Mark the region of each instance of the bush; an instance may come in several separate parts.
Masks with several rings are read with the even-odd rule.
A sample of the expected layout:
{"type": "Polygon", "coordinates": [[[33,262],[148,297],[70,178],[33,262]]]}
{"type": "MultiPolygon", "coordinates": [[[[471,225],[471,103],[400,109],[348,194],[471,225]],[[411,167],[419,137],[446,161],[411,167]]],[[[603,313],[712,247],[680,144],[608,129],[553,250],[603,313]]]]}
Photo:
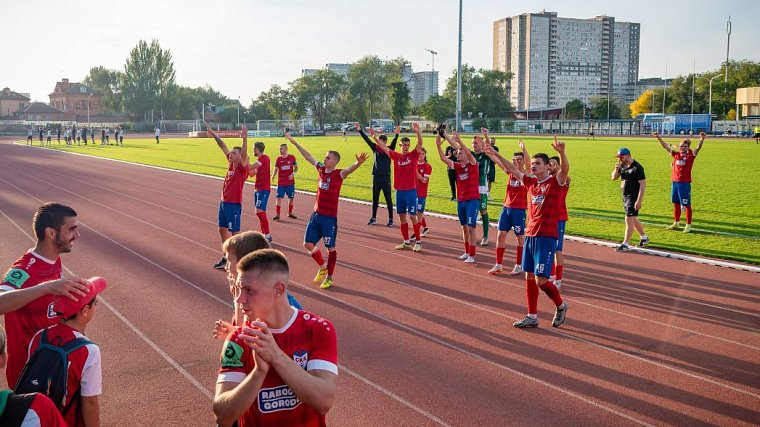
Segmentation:
{"type": "Polygon", "coordinates": [[[488,123],[487,119],[483,118],[474,118],[472,122],[473,130],[478,133],[480,129],[484,127],[488,127],[488,123]]]}
{"type": "Polygon", "coordinates": [[[490,131],[494,133],[498,133],[502,132],[502,123],[501,119],[490,119],[486,122],[488,122],[488,126],[487,126],[490,131]]]}

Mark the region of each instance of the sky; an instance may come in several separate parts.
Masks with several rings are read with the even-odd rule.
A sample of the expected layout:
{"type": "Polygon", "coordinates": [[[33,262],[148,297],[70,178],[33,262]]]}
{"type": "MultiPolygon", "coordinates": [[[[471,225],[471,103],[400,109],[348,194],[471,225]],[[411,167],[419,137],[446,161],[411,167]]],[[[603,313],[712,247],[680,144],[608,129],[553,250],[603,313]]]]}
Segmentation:
{"type": "MultiPolygon", "coordinates": [[[[17,92],[30,93],[32,100],[47,102],[56,82],[64,78],[80,82],[94,65],[122,70],[129,53],[139,40],[158,39],[162,47],[172,52],[178,85],[196,87],[208,84],[232,99],[239,97],[245,106],[274,83],[283,86],[299,77],[303,68],[319,68],[328,63],[353,62],[371,53],[387,60],[401,56],[411,61],[414,71],[431,70],[431,55],[425,48],[437,51],[434,68],[440,72],[440,88],[457,64],[458,0],[385,0],[381,2],[356,0],[139,0],[120,2],[109,0],[29,1],[0,0],[3,28],[0,32],[0,88],[8,87],[17,92]]],[[[463,62],[481,68],[492,68],[492,24],[496,19],[542,10],[558,12],[560,17],[589,18],[599,15],[615,16],[616,21],[641,23],[640,78],[665,76],[667,61],[667,77],[691,73],[694,65],[698,73],[719,68],[726,55],[726,20],[732,16],[731,58],[760,61],[760,36],[757,30],[760,8],[758,0],[736,0],[724,3],[711,0],[645,0],[621,2],[608,0],[559,0],[529,1],[463,0],[463,62]]]]}

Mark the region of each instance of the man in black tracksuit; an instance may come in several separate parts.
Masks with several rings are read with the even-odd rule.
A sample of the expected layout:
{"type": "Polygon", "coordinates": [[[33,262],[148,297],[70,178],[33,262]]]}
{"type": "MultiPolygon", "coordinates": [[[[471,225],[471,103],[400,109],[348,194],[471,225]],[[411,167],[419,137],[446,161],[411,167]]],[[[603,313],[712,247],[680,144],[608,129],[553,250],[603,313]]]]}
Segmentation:
{"type": "MultiPolygon", "coordinates": [[[[367,225],[375,224],[381,189],[385,198],[388,210],[389,218],[387,225],[389,227],[393,226],[393,204],[391,194],[391,159],[384,153],[378,150],[375,143],[366,135],[361,125],[357,123],[355,127],[374,154],[373,168],[372,172],[373,178],[373,186],[372,191],[373,195],[372,210],[372,215],[367,225]]],[[[394,131],[394,138],[388,147],[391,150],[395,150],[401,127],[397,126],[394,131]]],[[[386,135],[380,135],[379,138],[387,140],[386,135]]]]}

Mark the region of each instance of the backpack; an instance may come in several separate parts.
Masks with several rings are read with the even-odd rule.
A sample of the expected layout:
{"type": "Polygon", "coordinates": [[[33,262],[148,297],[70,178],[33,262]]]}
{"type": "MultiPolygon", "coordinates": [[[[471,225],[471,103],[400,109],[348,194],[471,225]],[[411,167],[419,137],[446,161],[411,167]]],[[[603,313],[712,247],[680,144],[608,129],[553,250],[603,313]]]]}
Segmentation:
{"type": "Polygon", "coordinates": [[[79,390],[71,398],[69,404],[64,406],[68,381],[68,354],[92,342],[84,338],[76,338],[61,346],[50,343],[47,339],[47,328],[41,333],[39,346],[27,362],[15,386],[14,393],[18,394],[39,392],[49,397],[64,416],[76,400],[79,390]]]}
{"type": "Polygon", "coordinates": [[[12,393],[10,390],[5,390],[0,393],[7,395],[6,405],[0,416],[0,426],[14,427],[21,426],[37,393],[25,394],[20,395],[12,393]]]}

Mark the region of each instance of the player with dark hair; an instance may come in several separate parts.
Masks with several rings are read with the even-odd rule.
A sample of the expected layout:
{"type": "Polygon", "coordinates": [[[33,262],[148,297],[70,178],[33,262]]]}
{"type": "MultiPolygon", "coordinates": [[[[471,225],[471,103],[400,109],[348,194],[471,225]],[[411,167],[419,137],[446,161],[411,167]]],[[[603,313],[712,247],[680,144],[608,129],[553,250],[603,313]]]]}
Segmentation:
{"type": "MultiPolygon", "coordinates": [[[[355,123],[355,128],[365,142],[373,152],[373,165],[372,174],[373,178],[372,195],[372,215],[367,225],[371,225],[376,223],[376,217],[379,204],[379,195],[382,190],[387,206],[389,219],[387,224],[389,227],[393,225],[393,203],[391,193],[391,160],[389,156],[377,148],[377,144],[371,140],[366,134],[359,123],[355,123]]],[[[394,136],[388,148],[392,151],[395,150],[397,141],[400,133],[400,126],[397,126],[394,131],[394,136]]],[[[382,134],[377,138],[387,143],[387,136],[382,134]]]]}
{"type": "Polygon", "coordinates": [[[427,236],[430,231],[424,218],[424,214],[426,207],[426,202],[430,177],[432,173],[432,167],[426,158],[427,150],[423,147],[419,157],[416,173],[417,183],[417,219],[421,229],[421,236],[427,236]]]}
{"type": "Polygon", "coordinates": [[[696,148],[692,151],[690,147],[691,143],[691,139],[685,139],[680,142],[678,151],[674,149],[662,139],[658,132],[654,132],[654,135],[662,146],[673,158],[671,176],[672,183],[671,194],[671,200],[674,206],[674,223],[666,228],[670,230],[676,230],[680,228],[681,208],[685,209],[685,215],[686,223],[683,232],[688,234],[691,230],[692,218],[691,194],[692,168],[697,156],[701,150],[707,135],[703,132],[700,133],[700,139],[696,148]]]}
{"type": "Polygon", "coordinates": [[[264,154],[265,146],[263,142],[255,141],[253,151],[255,156],[257,157],[257,161],[252,164],[248,175],[255,178],[255,189],[254,198],[256,213],[260,223],[260,230],[271,243],[272,239],[269,228],[269,222],[266,213],[268,201],[271,190],[271,178],[270,159],[268,155],[264,154]]]}
{"type": "Polygon", "coordinates": [[[287,144],[281,144],[279,148],[281,154],[276,158],[275,167],[272,176],[277,178],[276,214],[272,220],[280,220],[281,202],[284,196],[287,195],[289,200],[288,209],[288,218],[297,219],[297,216],[293,214],[295,190],[295,174],[298,170],[298,165],[295,156],[289,154],[287,144]]]}

